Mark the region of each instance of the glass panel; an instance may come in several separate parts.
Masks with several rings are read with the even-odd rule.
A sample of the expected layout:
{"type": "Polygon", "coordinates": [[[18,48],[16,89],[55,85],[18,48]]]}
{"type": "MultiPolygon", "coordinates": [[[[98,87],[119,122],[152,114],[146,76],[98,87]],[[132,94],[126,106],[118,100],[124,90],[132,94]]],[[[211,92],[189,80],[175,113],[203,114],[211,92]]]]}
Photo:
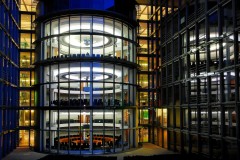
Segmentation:
{"type": "Polygon", "coordinates": [[[148,45],[147,40],[140,40],[139,43],[140,46],[138,52],[140,54],[148,54],[148,45]]]}
{"type": "Polygon", "coordinates": [[[28,147],[29,145],[29,131],[27,130],[20,130],[19,133],[19,147],[28,147]]]}
{"type": "Polygon", "coordinates": [[[144,37],[146,37],[148,35],[147,28],[147,23],[141,22],[139,24],[139,28],[138,35],[144,37]]]}
{"type": "Polygon", "coordinates": [[[58,21],[60,20],[56,19],[58,20],[53,20],[51,23],[51,35],[59,34],[59,22],[58,21]]]}
{"type": "Polygon", "coordinates": [[[102,46],[108,46],[109,44],[110,42],[111,44],[112,39],[108,37],[97,35],[93,35],[93,50],[92,57],[96,57],[100,58],[101,54],[102,56],[104,52],[103,49],[104,47],[102,46]]]}
{"type": "Polygon", "coordinates": [[[19,94],[19,105],[22,106],[30,106],[30,91],[20,91],[19,94]]]}
{"type": "Polygon", "coordinates": [[[139,11],[138,15],[139,14],[138,20],[139,19],[144,20],[148,20],[150,15],[152,14],[151,11],[151,6],[143,5],[139,5],[138,13],[139,11]]]}
{"type": "Polygon", "coordinates": [[[189,125],[188,127],[188,119],[189,121],[188,113],[188,109],[183,109],[183,127],[184,129],[188,129],[189,125]]]}
{"type": "Polygon", "coordinates": [[[211,131],[212,129],[212,134],[215,134],[220,135],[221,133],[221,115],[220,108],[213,108],[212,111],[212,126],[211,131]]]}
{"type": "Polygon", "coordinates": [[[163,146],[166,150],[168,146],[168,137],[167,130],[165,128],[163,131],[163,138],[164,142],[163,140],[164,144],[163,146]]]}
{"type": "Polygon", "coordinates": [[[81,30],[82,32],[87,31],[91,31],[92,27],[92,17],[82,16],[81,19],[81,30]]]}
{"type": "Polygon", "coordinates": [[[213,77],[211,77],[211,101],[214,102],[218,102],[220,99],[220,75],[216,75],[213,77]]]}
{"type": "Polygon", "coordinates": [[[124,40],[123,41],[123,57],[121,54],[120,58],[122,58],[126,60],[130,60],[130,48],[131,50],[130,43],[128,41],[124,40]]]}
{"type": "MultiPolygon", "coordinates": [[[[30,110],[20,110],[19,114],[20,112],[19,117],[20,117],[19,120],[19,125],[22,126],[30,126],[30,119],[31,121],[30,116],[30,110]]],[[[24,143],[26,143],[25,141],[24,143]]]]}
{"type": "Polygon", "coordinates": [[[21,49],[30,49],[31,47],[31,34],[27,33],[21,33],[20,36],[21,37],[20,40],[21,41],[20,44],[21,49]]]}
{"type": "Polygon", "coordinates": [[[213,151],[213,157],[217,159],[221,158],[222,152],[221,140],[215,139],[210,140],[212,141],[213,151]]]}
{"type": "MultiPolygon", "coordinates": [[[[104,32],[108,34],[113,34],[113,20],[105,18],[104,21],[104,32]]],[[[117,32],[120,32],[118,29],[117,32]]]]}
{"type": "Polygon", "coordinates": [[[81,53],[83,57],[84,56],[89,57],[91,53],[90,50],[90,46],[91,48],[93,44],[91,43],[92,41],[92,36],[86,35],[81,35],[81,39],[80,37],[81,41],[81,46],[80,44],[81,49],[81,53]]]}
{"type": "Polygon", "coordinates": [[[115,41],[115,54],[112,55],[117,57],[116,58],[118,58],[118,57],[121,58],[122,56],[122,48],[123,50],[122,45],[123,45],[122,41],[123,43],[122,39],[118,38],[116,38],[115,41]]]}
{"type": "Polygon", "coordinates": [[[129,37],[128,33],[129,35],[128,31],[128,27],[125,25],[123,25],[123,36],[124,38],[128,38],[129,37]]]}
{"type": "Polygon", "coordinates": [[[163,127],[167,127],[167,122],[168,124],[167,120],[168,122],[167,113],[167,109],[163,109],[163,127]]]}
{"type": "Polygon", "coordinates": [[[148,69],[148,57],[138,57],[138,63],[140,66],[142,71],[147,71],[148,69]]]}
{"type": "Polygon", "coordinates": [[[118,21],[115,21],[115,33],[114,31],[115,34],[114,35],[118,36],[122,36],[122,23],[118,21]]]}
{"type": "Polygon", "coordinates": [[[41,44],[45,45],[44,46],[44,58],[46,59],[51,58],[51,54],[50,41],[51,40],[47,39],[43,41],[45,42],[41,44]]]}
{"type": "Polygon", "coordinates": [[[134,32],[131,28],[127,28],[129,29],[129,38],[130,40],[134,40],[133,37],[133,32],[134,32]]]}
{"type": "Polygon", "coordinates": [[[176,135],[176,147],[177,151],[180,151],[181,149],[181,134],[177,132],[176,135]]]}
{"type": "Polygon", "coordinates": [[[29,68],[31,63],[31,57],[30,52],[20,52],[20,67],[23,68],[29,68]]]}
{"type": "Polygon", "coordinates": [[[163,124],[163,118],[162,113],[162,109],[157,109],[157,111],[156,115],[157,113],[156,117],[156,121],[159,126],[162,126],[163,124]]]}
{"type": "Polygon", "coordinates": [[[36,61],[35,62],[36,58],[35,60],[35,54],[37,53],[33,52],[32,51],[31,58],[31,64],[35,63],[36,61]]]}
{"type": "Polygon", "coordinates": [[[194,135],[191,136],[192,152],[195,153],[199,152],[198,151],[198,137],[194,135]]]}
{"type": "Polygon", "coordinates": [[[51,48],[50,46],[51,53],[51,58],[59,58],[59,54],[58,43],[58,38],[56,37],[52,38],[51,39],[51,48]]]}
{"type": "Polygon", "coordinates": [[[197,119],[198,119],[197,109],[191,109],[191,130],[196,131],[197,129],[197,124],[198,126],[197,121],[198,123],[197,119]]]}
{"type": "Polygon", "coordinates": [[[49,22],[45,24],[45,30],[44,35],[45,37],[50,35],[50,23],[49,22]]]}
{"type": "MultiPolygon", "coordinates": [[[[70,41],[70,36],[61,36],[60,39],[61,39],[60,48],[60,56],[62,54],[66,58],[69,56],[70,48],[69,49],[70,41]]],[[[54,49],[52,54],[55,53],[56,53],[55,51],[54,53],[54,49]]],[[[57,51],[57,47],[56,50],[57,51]]]]}
{"type": "Polygon", "coordinates": [[[20,26],[21,24],[21,29],[24,30],[31,30],[31,15],[21,14],[21,22],[20,26]]]}
{"type": "Polygon", "coordinates": [[[225,112],[225,135],[232,137],[236,137],[236,112],[234,108],[227,108],[225,112]]]}
{"type": "Polygon", "coordinates": [[[202,137],[201,136],[200,143],[201,141],[200,152],[205,154],[209,154],[209,142],[208,138],[202,137]]]}
{"type": "Polygon", "coordinates": [[[102,31],[103,31],[103,18],[101,17],[93,17],[93,32],[102,31]]]}
{"type": "Polygon", "coordinates": [[[36,106],[35,101],[35,91],[31,91],[31,107],[36,106]]]}
{"type": "Polygon", "coordinates": [[[170,109],[168,109],[169,123],[169,127],[173,127],[173,115],[174,117],[173,113],[173,109],[168,108],[170,109]]]}
{"type": "Polygon", "coordinates": [[[22,0],[18,3],[20,3],[20,10],[23,11],[32,12],[36,12],[36,2],[35,1],[31,1],[27,0],[28,1],[24,0],[22,0]]]}
{"type": "Polygon", "coordinates": [[[186,153],[190,152],[189,151],[189,138],[188,134],[183,134],[183,144],[184,148],[183,148],[186,153]]]}
{"type": "Polygon", "coordinates": [[[208,121],[208,110],[203,108],[202,110],[201,108],[201,132],[208,132],[208,124],[209,126],[208,121]]]}
{"type": "Polygon", "coordinates": [[[148,75],[146,75],[140,74],[139,77],[139,82],[138,82],[141,87],[143,88],[147,88],[148,86],[148,75]]]}
{"type": "Polygon", "coordinates": [[[80,32],[80,17],[78,16],[74,16],[70,17],[70,32],[80,32]]]}
{"type": "Polygon", "coordinates": [[[140,92],[139,95],[140,95],[139,100],[140,98],[140,106],[147,106],[148,104],[148,93],[146,92],[140,92]]]}
{"type": "Polygon", "coordinates": [[[65,18],[61,18],[60,21],[60,34],[63,33],[68,33],[69,31],[69,18],[67,17],[65,18]]]}
{"type": "Polygon", "coordinates": [[[148,124],[149,123],[148,120],[149,118],[148,109],[142,109],[144,110],[140,110],[139,114],[140,112],[140,124],[148,124]]]}
{"type": "Polygon", "coordinates": [[[30,82],[30,72],[28,71],[20,71],[20,87],[30,87],[31,83],[30,82]]]}

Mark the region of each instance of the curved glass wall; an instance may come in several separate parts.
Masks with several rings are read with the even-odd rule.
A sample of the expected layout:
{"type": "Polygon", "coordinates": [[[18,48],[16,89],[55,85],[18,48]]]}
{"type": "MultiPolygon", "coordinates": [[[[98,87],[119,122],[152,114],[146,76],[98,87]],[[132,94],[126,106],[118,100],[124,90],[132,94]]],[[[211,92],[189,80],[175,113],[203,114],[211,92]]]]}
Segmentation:
{"type": "Polygon", "coordinates": [[[42,150],[50,152],[54,152],[76,154],[97,154],[122,151],[136,146],[134,137],[135,133],[135,114],[136,80],[135,36],[133,27],[130,26],[118,20],[103,17],[83,16],[69,16],[51,20],[43,23],[44,27],[41,42],[42,53],[39,61],[41,73],[40,88],[40,106],[44,107],[43,116],[43,128],[41,132],[43,136],[42,145],[42,150]]]}
{"type": "Polygon", "coordinates": [[[46,40],[42,41],[44,48],[44,54],[42,54],[41,60],[52,58],[79,57],[111,57],[126,60],[131,62],[135,62],[136,56],[133,52],[135,50],[134,39],[135,35],[133,29],[126,24],[120,21],[102,17],[82,16],[74,16],[70,17],[64,17],[46,22],[44,25],[45,31],[42,36],[46,40]]]}

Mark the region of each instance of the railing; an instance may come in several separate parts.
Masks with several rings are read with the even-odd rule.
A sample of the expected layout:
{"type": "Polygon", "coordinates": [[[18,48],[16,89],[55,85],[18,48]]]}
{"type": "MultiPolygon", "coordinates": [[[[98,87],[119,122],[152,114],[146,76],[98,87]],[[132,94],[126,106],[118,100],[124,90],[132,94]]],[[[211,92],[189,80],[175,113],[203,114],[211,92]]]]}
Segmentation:
{"type": "MultiPolygon", "coordinates": [[[[74,99],[66,100],[62,99],[59,101],[60,100],[55,100],[51,101],[51,104],[56,106],[60,105],[58,106],[69,106],[67,105],[74,106],[89,106],[90,104],[90,103],[89,99],[74,99]]],[[[93,106],[120,106],[120,100],[116,99],[110,99],[103,101],[103,99],[94,99],[92,103],[93,106]]],[[[125,100],[123,104],[124,105],[128,105],[128,104],[125,100]]]]}

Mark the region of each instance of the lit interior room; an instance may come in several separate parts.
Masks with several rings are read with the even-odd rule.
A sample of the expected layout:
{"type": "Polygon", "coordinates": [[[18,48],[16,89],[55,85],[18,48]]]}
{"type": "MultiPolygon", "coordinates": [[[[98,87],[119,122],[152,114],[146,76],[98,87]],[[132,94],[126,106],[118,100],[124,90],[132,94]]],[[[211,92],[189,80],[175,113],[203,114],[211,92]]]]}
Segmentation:
{"type": "Polygon", "coordinates": [[[93,16],[64,16],[44,22],[44,30],[41,43],[42,53],[40,59],[35,65],[39,65],[42,74],[40,82],[41,104],[44,108],[43,119],[43,149],[52,152],[67,152],[96,153],[106,153],[110,151],[106,146],[109,145],[112,151],[117,152],[125,150],[134,146],[136,142],[132,135],[135,133],[135,127],[136,77],[136,59],[134,38],[135,36],[134,28],[130,25],[122,21],[105,17],[93,16]]]}

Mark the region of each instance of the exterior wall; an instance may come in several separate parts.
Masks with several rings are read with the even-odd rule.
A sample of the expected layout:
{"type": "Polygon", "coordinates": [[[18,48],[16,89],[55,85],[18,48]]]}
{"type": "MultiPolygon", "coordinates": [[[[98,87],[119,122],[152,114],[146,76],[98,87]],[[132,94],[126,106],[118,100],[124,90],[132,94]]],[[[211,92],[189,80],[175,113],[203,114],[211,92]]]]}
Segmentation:
{"type": "Polygon", "coordinates": [[[158,15],[157,8],[155,2],[151,1],[148,5],[142,4],[140,3],[137,9],[137,17],[139,25],[138,32],[138,44],[139,44],[137,56],[137,61],[140,66],[140,70],[138,73],[138,86],[139,84],[138,92],[138,96],[139,124],[142,126],[139,130],[139,138],[138,136],[140,142],[149,142],[154,143],[155,137],[157,136],[154,132],[153,124],[155,108],[159,107],[159,94],[157,94],[157,88],[159,88],[159,79],[158,72],[156,72],[156,69],[159,65],[159,59],[158,50],[156,50],[157,46],[157,40],[159,35],[157,31],[155,33],[158,20],[157,21],[158,15]]]}
{"type": "Polygon", "coordinates": [[[23,147],[35,147],[35,142],[34,144],[36,134],[35,127],[37,123],[35,118],[36,108],[35,97],[36,95],[34,86],[35,82],[35,73],[34,69],[35,55],[35,47],[34,43],[35,39],[35,28],[33,22],[35,20],[36,10],[36,2],[29,0],[19,0],[20,10],[20,45],[19,65],[20,69],[19,76],[19,109],[20,107],[19,114],[19,139],[18,146],[23,147]]]}
{"type": "MultiPolygon", "coordinates": [[[[176,151],[183,153],[196,154],[212,158],[233,159],[239,159],[239,81],[239,1],[231,0],[212,1],[203,0],[201,1],[189,1],[185,3],[182,1],[162,1],[160,5],[160,19],[159,23],[160,27],[160,68],[161,78],[160,82],[161,86],[160,92],[161,96],[161,100],[160,109],[167,109],[167,126],[160,125],[161,129],[167,128],[167,148],[176,151]]],[[[162,116],[156,115],[156,120],[162,116]]],[[[160,141],[163,145],[165,141],[160,141]]]]}
{"type": "Polygon", "coordinates": [[[40,151],[55,153],[86,154],[102,154],[112,152],[120,152],[137,146],[137,142],[135,138],[136,130],[135,113],[136,115],[136,74],[137,70],[136,57],[135,25],[125,21],[126,17],[122,17],[113,12],[117,17],[113,16],[104,10],[86,13],[79,5],[79,10],[75,10],[70,15],[68,11],[59,11],[58,16],[52,16],[57,13],[50,13],[46,11],[50,4],[44,1],[38,5],[42,10],[39,11],[47,13],[37,18],[38,26],[41,32],[37,36],[37,47],[38,58],[36,63],[38,72],[38,102],[40,123],[39,134],[40,138],[38,142],[40,151]]]}
{"type": "MultiPolygon", "coordinates": [[[[175,0],[155,2],[139,8],[138,16],[140,27],[138,31],[138,42],[140,46],[138,50],[137,61],[135,55],[131,58],[124,53],[125,41],[133,46],[133,56],[135,44],[134,33],[131,37],[124,37],[124,28],[120,36],[111,35],[112,39],[117,39],[121,40],[120,54],[113,52],[112,57],[108,57],[105,44],[101,50],[94,50],[93,39],[98,39],[97,35],[105,38],[109,33],[95,33],[93,25],[90,31],[73,32],[70,30],[61,32],[62,26],[69,24],[70,29],[73,19],[65,9],[75,8],[73,13],[81,24],[82,18],[91,19],[89,23],[94,25],[94,18],[99,19],[100,16],[104,24],[112,23],[115,28],[117,20],[122,25],[127,24],[128,28],[134,28],[118,15],[109,16],[109,12],[120,12],[122,8],[110,7],[116,3],[108,0],[101,6],[95,6],[94,0],[88,4],[83,1],[69,1],[68,5],[63,6],[59,5],[53,10],[51,6],[58,4],[67,4],[56,1],[46,1],[40,2],[38,12],[43,18],[39,18],[38,33],[37,51],[39,54],[37,66],[38,74],[37,83],[40,89],[32,95],[32,93],[25,99],[30,102],[24,106],[25,110],[20,109],[20,124],[20,130],[28,131],[31,140],[31,134],[29,130],[36,129],[41,131],[33,133],[39,138],[35,140],[35,147],[42,151],[62,153],[74,153],[76,149],[78,154],[90,153],[95,154],[96,149],[94,145],[96,138],[118,138],[122,145],[114,143],[112,150],[116,152],[135,147],[137,142],[150,142],[171,150],[182,153],[196,154],[214,159],[239,159],[239,82],[239,0],[221,0],[175,1],[175,0]],[[111,75],[106,70],[110,68],[117,69],[121,68],[121,74],[135,75],[135,65],[136,61],[140,66],[140,71],[137,78],[139,87],[137,101],[134,98],[136,78],[132,76],[130,84],[122,75],[120,81],[114,78],[115,70],[111,75]],[[108,94],[106,88],[101,96],[95,94],[99,89],[94,89],[95,84],[101,84],[102,89],[110,84],[114,86],[113,103],[98,103],[98,100],[106,98],[108,94]],[[88,148],[75,146],[70,138],[77,135],[93,144],[88,148]],[[81,39],[86,39],[86,36],[91,37],[85,42],[90,44],[89,51],[71,46],[70,42],[77,38],[81,45],[81,39]],[[94,66],[101,66],[103,74],[101,82],[94,80],[94,66]],[[88,71],[89,79],[85,77],[86,71],[81,74],[81,67],[86,67],[86,64],[93,67],[88,71]],[[124,89],[128,88],[128,95],[124,96],[125,92],[119,94],[116,89],[120,86],[124,89]],[[98,7],[99,14],[85,14],[95,8],[98,7]],[[61,40],[65,42],[65,53],[61,55],[61,40]],[[21,118],[25,118],[29,111],[30,123],[25,124],[26,119],[22,121],[21,118]],[[71,66],[77,67],[79,73],[72,74],[71,66]],[[133,129],[138,121],[142,129],[138,131],[133,129]],[[78,99],[90,99],[83,106],[78,99]],[[34,115],[31,107],[36,104],[37,106],[34,115]],[[58,78],[54,77],[54,69],[59,73],[58,78]],[[58,26],[58,31],[54,34],[53,26],[58,26]],[[60,142],[64,138],[68,138],[67,144],[60,142]],[[82,83],[79,88],[74,85],[75,82],[82,83]],[[38,103],[31,98],[38,95],[38,103]],[[60,74],[62,68],[66,68],[67,72],[60,74]],[[52,12],[58,10],[62,17],[52,12]],[[69,88],[64,96],[63,92],[65,87],[69,88]],[[73,96],[76,89],[79,97],[73,96]],[[111,81],[103,79],[112,76],[111,81]],[[83,12],[78,14],[80,5],[83,12]],[[93,129],[99,125],[104,128],[93,129]],[[108,9],[107,13],[99,10],[108,9]],[[90,87],[83,86],[89,83],[90,87]],[[105,23],[108,18],[110,23],[105,23]],[[85,98],[79,98],[85,94],[85,98]],[[136,104],[139,110],[135,110],[136,104]]],[[[16,115],[5,108],[18,105],[18,99],[16,90],[17,82],[11,76],[16,76],[18,63],[15,44],[10,47],[9,54],[6,50],[7,46],[13,42],[18,43],[18,32],[12,19],[18,20],[14,9],[6,10],[7,6],[16,7],[12,1],[5,5],[4,1],[0,1],[1,13],[0,32],[2,40],[0,46],[3,67],[1,71],[2,80],[0,84],[3,92],[1,100],[1,113],[3,123],[1,127],[1,145],[3,149],[2,157],[16,145],[9,142],[16,137],[13,119],[16,115]],[[7,68],[11,68],[11,72],[5,72],[7,68]],[[7,12],[11,12],[13,17],[8,16],[7,12]],[[10,19],[10,24],[6,23],[6,19],[10,19]],[[11,25],[15,27],[10,31],[11,25]],[[15,96],[16,101],[12,101],[15,96]]],[[[21,84],[20,95],[24,90],[33,91],[32,82],[27,84],[22,75],[20,79],[21,84]]],[[[34,73],[22,62],[20,53],[20,63],[21,71],[32,79],[34,73]]],[[[31,65],[33,61],[33,49],[21,44],[21,52],[30,52],[31,65]]],[[[31,29],[22,28],[21,33],[33,35],[31,29]]],[[[125,16],[134,18],[134,13],[125,12],[125,16]]],[[[108,153],[109,150],[101,145],[102,153],[108,153]]],[[[115,41],[106,38],[107,46],[115,41]]],[[[119,45],[111,47],[113,51],[117,49],[119,45]]],[[[30,139],[27,146],[33,146],[30,139]]],[[[119,7],[124,5],[118,1],[119,7]]],[[[31,19],[33,14],[22,12],[22,14],[31,14],[31,19]]],[[[21,105],[21,95],[19,103],[21,105]]]]}
{"type": "Polygon", "coordinates": [[[18,10],[19,12],[17,1],[12,0],[6,1],[1,0],[0,3],[0,63],[0,113],[0,146],[1,149],[0,154],[0,159],[5,156],[10,152],[16,147],[17,137],[18,137],[17,132],[17,118],[18,96],[18,64],[19,66],[18,57],[19,55],[18,50],[19,38],[18,33],[19,33],[18,29],[19,15],[18,10]]]}

